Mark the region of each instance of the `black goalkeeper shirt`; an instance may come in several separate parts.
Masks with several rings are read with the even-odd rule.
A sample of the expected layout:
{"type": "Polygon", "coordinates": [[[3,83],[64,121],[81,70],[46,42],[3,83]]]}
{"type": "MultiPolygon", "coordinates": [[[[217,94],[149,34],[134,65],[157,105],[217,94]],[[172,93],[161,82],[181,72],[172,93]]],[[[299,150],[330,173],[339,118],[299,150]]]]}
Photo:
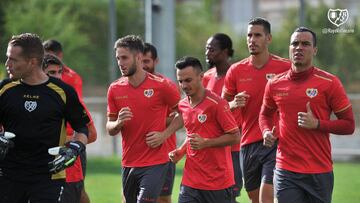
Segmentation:
{"type": "Polygon", "coordinates": [[[48,149],[52,147],[64,145],[66,137],[65,123],[69,122],[74,130],[84,128],[89,121],[89,119],[74,89],[60,80],[55,78],[50,77],[48,81],[39,85],[28,85],[18,80],[14,81],[7,79],[0,82],[0,122],[6,131],[12,132],[17,136],[13,139],[15,146],[10,149],[4,160],[0,161],[0,174],[14,180],[23,181],[36,181],[40,178],[51,178],[56,179],[65,177],[64,171],[52,176],[49,174],[48,162],[52,161],[55,157],[48,154],[48,149]]]}

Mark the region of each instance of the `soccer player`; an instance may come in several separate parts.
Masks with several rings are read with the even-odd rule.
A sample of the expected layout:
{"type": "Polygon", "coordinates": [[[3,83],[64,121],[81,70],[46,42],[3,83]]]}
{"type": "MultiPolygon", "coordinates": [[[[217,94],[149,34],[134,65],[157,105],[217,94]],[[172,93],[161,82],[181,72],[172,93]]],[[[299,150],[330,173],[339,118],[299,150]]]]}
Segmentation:
{"type": "MultiPolygon", "coordinates": [[[[155,75],[165,79],[167,81],[174,87],[172,88],[178,89],[177,85],[172,81],[168,78],[165,77],[159,73],[155,71],[155,68],[158,63],[159,59],[158,58],[156,47],[149,43],[144,43],[143,64],[143,69],[148,72],[155,75]]],[[[159,203],[171,203],[171,196],[173,188],[175,173],[176,168],[174,163],[169,160],[169,166],[164,185],[163,185],[161,193],[157,201],[159,203]]],[[[168,138],[167,138],[165,143],[163,144],[166,144],[168,148],[168,152],[170,152],[176,149],[176,134],[174,133],[168,138]]],[[[171,112],[170,106],[168,114],[167,123],[171,122],[172,118],[173,119],[176,112],[171,112]]]]}
{"type": "MultiPolygon", "coordinates": [[[[233,55],[234,51],[232,47],[232,42],[231,38],[227,35],[223,33],[216,33],[207,40],[205,50],[206,61],[210,69],[204,73],[203,82],[204,88],[208,89],[221,96],[224,84],[225,76],[231,64],[230,59],[233,55]]],[[[232,145],[231,150],[233,164],[235,184],[233,187],[233,193],[234,202],[236,202],[236,197],[240,195],[240,193],[243,184],[242,179],[242,174],[240,164],[240,156],[239,158],[240,150],[240,143],[232,145]]],[[[239,115],[238,109],[233,110],[233,114],[236,119],[239,115]]]]}
{"type": "Polygon", "coordinates": [[[167,146],[162,144],[167,137],[163,137],[155,135],[147,135],[153,131],[161,131],[165,129],[166,125],[166,118],[169,107],[175,108],[180,99],[180,95],[177,89],[173,88],[165,79],[146,72],[143,68],[143,59],[144,43],[139,36],[129,35],[117,40],[114,47],[117,61],[122,77],[112,83],[108,90],[108,120],[106,126],[108,133],[113,136],[121,132],[122,140],[122,164],[123,170],[122,174],[123,190],[123,194],[127,202],[155,202],[160,194],[167,172],[169,159],[168,157],[167,146]]]}
{"type": "MultiPolygon", "coordinates": [[[[84,174],[80,158],[75,161],[74,165],[66,169],[66,180],[67,184],[65,186],[64,191],[64,195],[61,201],[65,203],[69,203],[73,202],[76,203],[81,202],[82,193],[84,192],[84,174]]],[[[55,77],[62,80],[63,65],[64,66],[60,59],[58,59],[55,55],[49,54],[45,54],[42,66],[44,72],[50,76],[55,77]]],[[[91,117],[90,113],[84,104],[81,98],[78,98],[83,105],[90,120],[90,121],[87,125],[89,129],[95,129],[89,131],[89,141],[91,138],[92,142],[97,137],[96,133],[96,129],[93,121],[91,117]]],[[[73,133],[67,136],[67,140],[72,140],[73,133]]],[[[84,198],[87,199],[89,202],[89,198],[84,198]]]]}
{"type": "MultiPolygon", "coordinates": [[[[79,158],[72,167],[67,168],[67,182],[69,183],[65,189],[66,197],[73,197],[73,199],[77,199],[80,194],[80,203],[90,203],[90,200],[85,190],[84,180],[86,173],[86,165],[87,161],[86,156],[86,151],[84,151],[79,158]]],[[[80,75],[63,63],[62,64],[62,70],[61,79],[66,83],[72,86],[76,91],[78,95],[80,101],[84,106],[91,121],[88,125],[89,133],[88,142],[89,144],[96,141],[97,137],[97,132],[93,121],[90,114],[85,105],[83,101],[82,84],[82,80],[80,75]]],[[[47,54],[51,54],[57,57],[61,62],[63,61],[63,49],[61,43],[56,40],[50,39],[43,42],[44,49],[47,54]]],[[[67,123],[66,130],[68,137],[72,138],[74,131],[68,123],[67,123]]]]}
{"type": "Polygon", "coordinates": [[[270,78],[289,69],[290,65],[289,61],[269,53],[268,48],[272,38],[271,33],[270,23],[266,20],[262,18],[254,18],[248,22],[247,39],[247,44],[250,56],[232,65],[226,75],[224,84],[223,97],[230,102],[231,109],[238,108],[240,112],[238,119],[239,127],[242,131],[240,155],[240,160],[244,181],[244,185],[249,197],[253,203],[264,202],[273,202],[273,172],[275,164],[276,150],[276,145],[271,148],[263,146],[263,139],[258,122],[258,117],[260,112],[265,85],[270,78]]]}
{"type": "Polygon", "coordinates": [[[233,202],[232,186],[235,184],[233,170],[230,145],[237,143],[240,138],[239,130],[227,102],[212,91],[205,89],[202,83],[203,74],[201,64],[198,59],[191,57],[184,57],[176,62],[177,74],[177,79],[181,88],[187,97],[180,101],[178,107],[179,113],[165,131],[161,132],[166,135],[178,128],[183,124],[186,130],[187,138],[181,147],[169,153],[171,160],[177,162],[186,152],[186,160],[178,202],[180,203],[191,202],[207,202],[211,203],[224,202],[233,202]]]}
{"type": "Polygon", "coordinates": [[[17,136],[11,140],[7,140],[4,136],[1,136],[0,150],[4,159],[0,161],[1,174],[0,179],[0,203],[17,202],[60,202],[66,177],[63,169],[73,163],[76,158],[85,148],[87,141],[88,130],[86,125],[89,121],[74,89],[60,80],[46,75],[41,68],[44,54],[44,50],[40,39],[36,34],[26,33],[13,36],[9,41],[6,55],[7,59],[5,65],[10,78],[0,82],[0,122],[6,131],[13,132],[17,136]],[[65,143],[65,121],[69,122],[75,131],[72,141],[65,143]],[[48,153],[48,149],[57,146],[64,146],[55,162],[54,157],[48,153]]]}
{"type": "Polygon", "coordinates": [[[49,54],[45,54],[44,57],[43,61],[42,66],[43,71],[49,76],[54,77],[60,79],[62,78],[63,66],[63,64],[60,59],[59,60],[56,56],[49,54]]]}
{"type": "Polygon", "coordinates": [[[274,173],[274,182],[275,198],[280,203],[290,202],[294,203],[307,202],[314,202],[331,203],[334,177],[333,173],[329,133],[344,135],[354,133],[354,117],[351,104],[341,83],[337,77],[314,66],[313,59],[317,52],[316,35],[312,30],[301,26],[293,32],[290,39],[289,56],[292,64],[290,70],[276,77],[267,84],[265,91],[264,99],[259,119],[260,127],[264,137],[264,145],[269,147],[273,145],[275,140],[278,139],[276,166],[274,173]],[[275,135],[270,131],[274,127],[272,115],[279,109],[280,118],[279,123],[279,133],[275,135]],[[330,116],[333,111],[338,119],[330,120],[330,116]]]}

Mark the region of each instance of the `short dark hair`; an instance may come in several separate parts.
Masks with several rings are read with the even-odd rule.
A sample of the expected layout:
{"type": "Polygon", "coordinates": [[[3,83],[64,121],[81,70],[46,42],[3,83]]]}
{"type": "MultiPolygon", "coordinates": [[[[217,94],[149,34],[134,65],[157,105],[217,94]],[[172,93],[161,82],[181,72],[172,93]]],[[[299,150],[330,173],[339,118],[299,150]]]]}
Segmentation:
{"type": "Polygon", "coordinates": [[[155,46],[149,43],[144,43],[144,50],[143,54],[145,54],[149,52],[150,52],[153,60],[157,59],[158,55],[157,54],[157,50],[155,46]]]}
{"type": "Polygon", "coordinates": [[[58,65],[62,68],[63,68],[63,64],[59,58],[51,54],[45,54],[42,64],[42,69],[45,70],[46,70],[46,68],[50,65],[58,65]]]}
{"type": "Polygon", "coordinates": [[[144,51],[144,43],[140,36],[132,35],[128,35],[126,36],[121,38],[116,41],[114,47],[115,51],[118,48],[126,48],[130,49],[130,51],[139,53],[143,53],[144,51]]]}
{"type": "Polygon", "coordinates": [[[313,38],[313,45],[315,48],[317,44],[317,40],[316,33],[310,29],[305,27],[299,27],[295,29],[293,33],[298,32],[310,32],[313,38]]]}
{"type": "Polygon", "coordinates": [[[45,51],[49,52],[50,51],[56,53],[64,52],[63,51],[62,46],[60,42],[56,40],[52,39],[50,39],[43,42],[43,46],[45,50],[45,51]]]}
{"type": "Polygon", "coordinates": [[[181,70],[189,66],[191,66],[199,72],[202,72],[203,70],[202,66],[200,62],[197,58],[188,56],[184,56],[175,63],[175,67],[180,70],[181,70]]]}
{"type": "Polygon", "coordinates": [[[231,58],[233,56],[234,52],[233,48],[232,47],[232,42],[231,38],[227,35],[223,33],[217,33],[212,36],[212,37],[219,42],[220,48],[223,49],[221,50],[228,49],[228,54],[231,58]]]}
{"type": "Polygon", "coordinates": [[[22,33],[24,34],[16,35],[12,36],[12,37],[9,42],[8,45],[14,46],[18,46],[22,48],[22,56],[28,59],[32,58],[36,58],[38,60],[39,64],[41,64],[44,56],[44,49],[42,45],[42,42],[38,35],[31,33],[22,33]]]}
{"type": "Polygon", "coordinates": [[[266,34],[271,34],[271,24],[264,18],[258,17],[256,17],[252,19],[248,22],[248,25],[262,25],[266,34]]]}

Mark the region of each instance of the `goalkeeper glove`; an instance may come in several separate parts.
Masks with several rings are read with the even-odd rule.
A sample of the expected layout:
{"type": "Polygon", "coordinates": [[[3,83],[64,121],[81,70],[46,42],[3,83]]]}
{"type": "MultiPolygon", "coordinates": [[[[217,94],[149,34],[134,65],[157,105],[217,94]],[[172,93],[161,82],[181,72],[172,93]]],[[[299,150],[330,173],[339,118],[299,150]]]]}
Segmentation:
{"type": "Polygon", "coordinates": [[[59,150],[59,156],[54,160],[48,163],[50,173],[55,174],[63,170],[68,167],[72,166],[81,152],[85,151],[85,146],[82,142],[78,141],[70,141],[65,144],[65,146],[61,147],[59,150]]]}
{"type": "Polygon", "coordinates": [[[14,147],[14,142],[10,140],[12,138],[16,136],[12,133],[8,132],[0,132],[0,160],[3,160],[8,152],[9,149],[14,147]]]}

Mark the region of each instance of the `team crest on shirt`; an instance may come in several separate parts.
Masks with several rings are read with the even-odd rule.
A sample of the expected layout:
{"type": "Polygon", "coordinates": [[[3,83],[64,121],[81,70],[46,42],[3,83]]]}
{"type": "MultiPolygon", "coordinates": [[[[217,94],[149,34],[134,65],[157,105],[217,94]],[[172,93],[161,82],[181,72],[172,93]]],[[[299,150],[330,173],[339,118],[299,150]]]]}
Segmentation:
{"type": "Polygon", "coordinates": [[[306,95],[311,98],[315,97],[316,95],[317,97],[318,91],[318,90],[314,88],[307,88],[306,91],[306,95]]]}
{"type": "Polygon", "coordinates": [[[198,120],[200,123],[204,123],[205,122],[207,118],[206,114],[199,114],[198,116],[198,120]]]}
{"type": "Polygon", "coordinates": [[[34,111],[37,107],[37,102],[35,101],[25,101],[24,106],[26,110],[30,112],[34,111]]]}
{"type": "Polygon", "coordinates": [[[269,80],[273,78],[275,77],[273,76],[277,75],[273,73],[269,73],[267,74],[266,75],[266,79],[269,80]]]}
{"type": "Polygon", "coordinates": [[[148,89],[144,90],[144,95],[149,98],[153,96],[154,92],[154,90],[152,89],[148,89]]]}

